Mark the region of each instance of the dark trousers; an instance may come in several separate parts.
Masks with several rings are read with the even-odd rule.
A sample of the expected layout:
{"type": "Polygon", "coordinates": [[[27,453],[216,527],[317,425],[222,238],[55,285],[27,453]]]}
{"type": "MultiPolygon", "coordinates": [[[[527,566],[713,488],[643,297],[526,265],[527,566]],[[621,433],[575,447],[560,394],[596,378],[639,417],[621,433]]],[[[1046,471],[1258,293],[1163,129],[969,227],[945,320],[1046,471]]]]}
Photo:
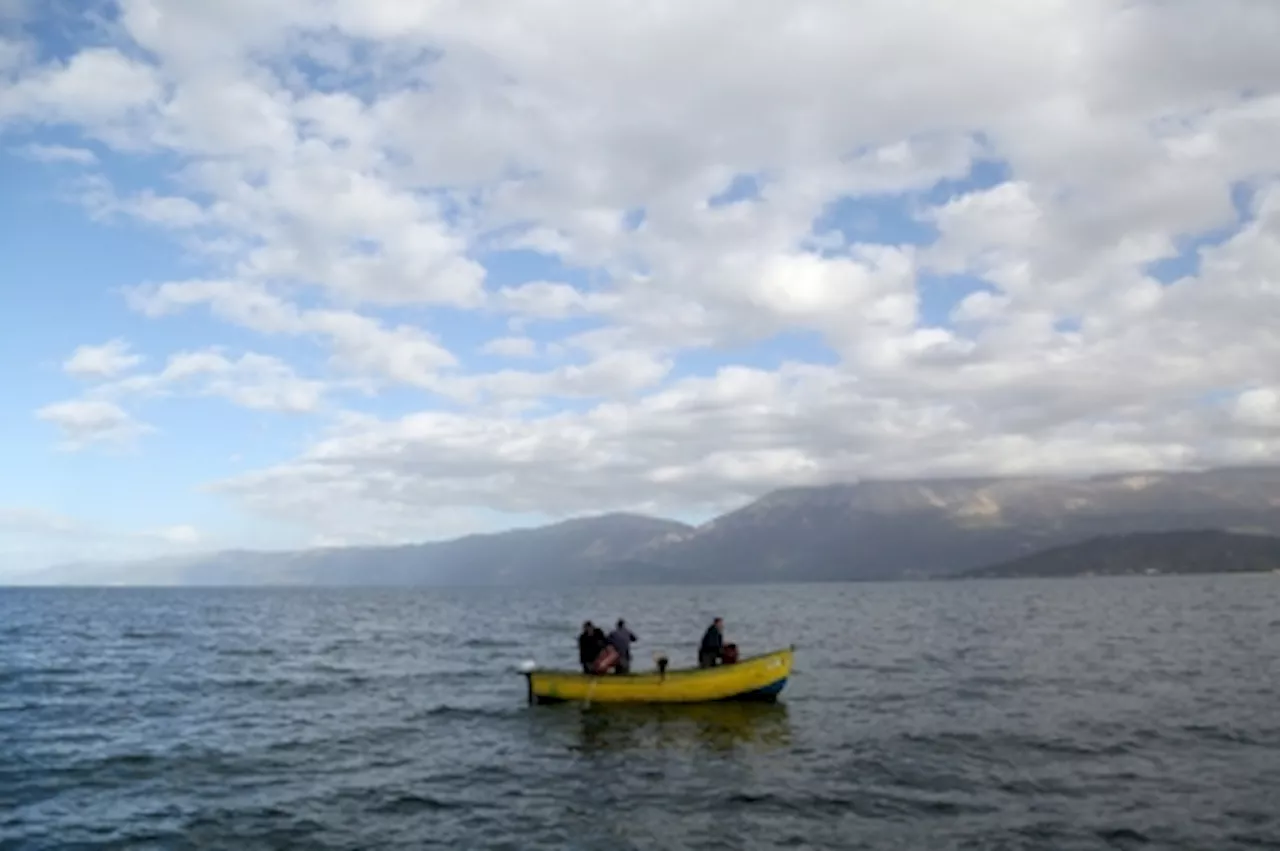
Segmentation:
{"type": "Polygon", "coordinates": [[[719,653],[715,651],[705,650],[700,650],[698,656],[698,664],[700,668],[706,668],[715,666],[719,661],[719,653]]]}

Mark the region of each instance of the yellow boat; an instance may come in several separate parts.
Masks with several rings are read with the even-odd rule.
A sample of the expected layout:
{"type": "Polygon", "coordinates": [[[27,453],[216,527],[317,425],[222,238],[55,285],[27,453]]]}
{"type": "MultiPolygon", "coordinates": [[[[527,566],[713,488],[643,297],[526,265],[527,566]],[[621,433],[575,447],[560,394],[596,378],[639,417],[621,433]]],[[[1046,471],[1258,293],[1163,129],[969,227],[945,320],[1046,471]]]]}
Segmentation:
{"type": "Polygon", "coordinates": [[[622,674],[591,675],[573,671],[535,670],[523,672],[528,686],[529,703],[556,703],[569,701],[589,703],[701,703],[717,701],[775,701],[784,687],[791,672],[794,647],[788,648],[722,665],[711,667],[622,674]]]}

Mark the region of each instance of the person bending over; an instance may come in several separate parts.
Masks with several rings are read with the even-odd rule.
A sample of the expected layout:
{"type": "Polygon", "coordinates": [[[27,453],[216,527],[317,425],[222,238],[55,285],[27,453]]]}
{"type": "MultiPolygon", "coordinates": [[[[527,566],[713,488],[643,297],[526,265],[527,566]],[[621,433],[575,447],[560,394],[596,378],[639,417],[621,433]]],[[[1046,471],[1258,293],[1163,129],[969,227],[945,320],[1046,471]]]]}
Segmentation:
{"type": "Polygon", "coordinates": [[[624,620],[620,618],[617,622],[615,630],[608,636],[608,641],[616,650],[619,657],[615,667],[615,672],[619,674],[626,674],[630,672],[631,660],[631,644],[638,640],[637,636],[627,627],[624,620]]]}

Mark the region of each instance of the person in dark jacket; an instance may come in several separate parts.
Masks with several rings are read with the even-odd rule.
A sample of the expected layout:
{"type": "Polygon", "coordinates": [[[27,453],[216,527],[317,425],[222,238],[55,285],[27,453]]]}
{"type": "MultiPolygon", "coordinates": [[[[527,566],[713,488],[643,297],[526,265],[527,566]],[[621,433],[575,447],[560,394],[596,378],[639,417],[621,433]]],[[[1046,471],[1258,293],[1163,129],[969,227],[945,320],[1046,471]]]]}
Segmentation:
{"type": "Polygon", "coordinates": [[[614,670],[619,674],[626,674],[630,672],[631,658],[630,645],[638,640],[637,636],[627,627],[623,619],[619,619],[615,629],[608,637],[608,643],[616,649],[619,657],[614,670]]]}
{"type": "Polygon", "coordinates": [[[580,660],[584,673],[591,673],[596,660],[607,645],[607,640],[603,630],[595,626],[590,620],[583,623],[583,629],[578,639],[578,643],[580,660]]]}
{"type": "Polygon", "coordinates": [[[703,635],[698,653],[698,664],[700,668],[707,668],[718,664],[722,659],[724,646],[723,629],[723,619],[717,616],[703,635]]]}

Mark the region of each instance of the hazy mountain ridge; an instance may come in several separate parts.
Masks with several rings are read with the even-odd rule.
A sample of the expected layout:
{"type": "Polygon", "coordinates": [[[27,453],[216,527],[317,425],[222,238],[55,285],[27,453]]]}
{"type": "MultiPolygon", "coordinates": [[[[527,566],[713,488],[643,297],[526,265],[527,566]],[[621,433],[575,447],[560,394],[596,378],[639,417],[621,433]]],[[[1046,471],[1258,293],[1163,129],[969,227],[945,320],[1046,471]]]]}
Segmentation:
{"type": "Polygon", "coordinates": [[[598,572],[625,559],[644,544],[692,529],[684,523],[658,518],[616,513],[584,518],[576,518],[541,527],[475,535],[440,542],[382,547],[341,547],[287,552],[225,551],[201,556],[179,557],[113,565],[70,565],[56,567],[28,578],[24,584],[112,584],[123,580],[131,584],[168,585],[490,585],[513,584],[533,575],[539,582],[599,581],[598,572]]]}
{"type": "Polygon", "coordinates": [[[1145,532],[1099,537],[1080,543],[1057,547],[1007,562],[961,573],[957,578],[1069,577],[1073,576],[1263,572],[1280,571],[1280,537],[1213,530],[1191,530],[1170,532],[1145,532]]]}
{"type": "Polygon", "coordinates": [[[1074,479],[1042,477],[872,481],[778,490],[696,528],[670,520],[630,514],[613,514],[573,519],[546,526],[416,545],[341,548],[281,553],[229,552],[124,565],[66,566],[27,579],[44,584],[134,584],[435,585],[688,583],[885,579],[948,575],[1007,562],[1030,554],[1103,537],[1133,533],[1209,529],[1280,534],[1280,466],[1188,472],[1139,472],[1074,479]]]}
{"type": "Polygon", "coordinates": [[[1114,533],[1212,528],[1261,531],[1280,534],[1280,468],[1243,468],[1191,473],[1129,473],[1078,479],[1031,477],[868,482],[781,490],[718,518],[676,541],[647,546],[639,557],[665,566],[686,566],[704,577],[732,576],[744,580],[805,579],[882,579],[947,574],[1005,561],[1040,550],[1114,533]]]}

